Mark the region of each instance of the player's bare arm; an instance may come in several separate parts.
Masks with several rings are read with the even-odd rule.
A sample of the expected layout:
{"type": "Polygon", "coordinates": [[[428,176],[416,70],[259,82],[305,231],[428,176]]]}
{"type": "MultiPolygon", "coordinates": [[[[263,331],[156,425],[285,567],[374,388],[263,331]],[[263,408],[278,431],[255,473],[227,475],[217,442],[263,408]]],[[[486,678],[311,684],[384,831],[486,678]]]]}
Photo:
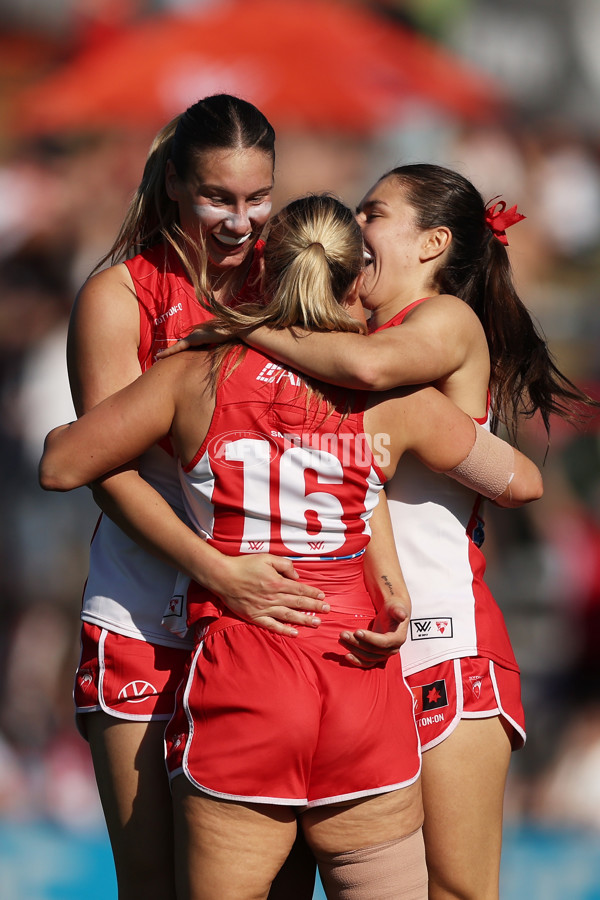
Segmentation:
{"type": "Polygon", "coordinates": [[[383,391],[403,384],[418,384],[437,381],[457,371],[464,364],[474,344],[481,347],[483,365],[489,365],[486,359],[487,349],[479,321],[473,312],[457,297],[433,297],[410,313],[403,324],[368,336],[349,333],[339,334],[277,331],[263,327],[245,336],[246,342],[284,363],[314,377],[349,388],[383,391]]]}
{"type": "Polygon", "coordinates": [[[228,559],[207,544],[180,520],[162,497],[142,479],[132,482],[131,472],[113,472],[133,457],[138,456],[170,431],[178,409],[181,422],[189,418],[190,404],[196,404],[194,412],[197,430],[187,442],[179,438],[181,451],[191,457],[203,439],[209,420],[208,413],[202,422],[195,398],[197,382],[201,376],[202,358],[189,354],[156,365],[134,382],[104,401],[74,423],[54,429],[47,437],[45,452],[40,467],[40,484],[48,490],[69,490],[102,478],[107,471],[114,473],[109,476],[128,512],[128,525],[135,539],[172,566],[215,592],[237,615],[278,633],[295,635],[297,626],[317,627],[320,620],[310,613],[326,612],[322,592],[299,581],[291,563],[265,553],[252,559],[228,559]]]}
{"type": "MultiPolygon", "coordinates": [[[[394,327],[371,335],[312,332],[297,328],[276,330],[265,326],[239,334],[245,342],[282,363],[315,378],[348,388],[383,391],[400,385],[445,382],[468,363],[469,369],[478,366],[484,382],[489,375],[489,358],[484,333],[478,318],[464,302],[455,297],[445,295],[431,298],[410,313],[401,327],[394,327]]],[[[185,338],[161,353],[162,358],[192,347],[221,342],[227,334],[215,324],[207,323],[197,327],[185,338]]],[[[465,381],[472,374],[465,371],[465,381]]]]}
{"type": "Polygon", "coordinates": [[[352,632],[342,632],[340,640],[349,651],[345,658],[355,666],[366,668],[384,663],[391,656],[396,655],[406,639],[411,609],[411,603],[398,558],[385,493],[381,491],[371,519],[372,536],[365,552],[365,582],[377,612],[369,631],[362,629],[352,632]]]}
{"type": "Polygon", "coordinates": [[[370,430],[382,431],[388,424],[391,434],[390,446],[393,450],[389,464],[381,467],[390,478],[402,452],[410,451],[432,470],[453,477],[471,489],[491,499],[499,506],[516,507],[540,498],[543,492],[541,472],[533,461],[501,439],[487,432],[439,391],[430,386],[416,389],[407,388],[388,395],[385,401],[368,410],[366,419],[370,430]],[[461,467],[469,458],[470,464],[466,471],[461,467]]]}

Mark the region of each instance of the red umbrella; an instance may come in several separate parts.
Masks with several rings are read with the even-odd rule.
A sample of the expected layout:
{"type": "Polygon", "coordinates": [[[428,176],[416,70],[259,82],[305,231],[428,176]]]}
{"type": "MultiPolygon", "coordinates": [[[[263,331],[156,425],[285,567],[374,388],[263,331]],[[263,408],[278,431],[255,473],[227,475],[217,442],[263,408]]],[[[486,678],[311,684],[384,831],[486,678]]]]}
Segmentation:
{"type": "Polygon", "coordinates": [[[162,14],[142,21],[83,53],[49,77],[21,94],[14,108],[14,131],[22,135],[117,126],[157,128],[198,98],[222,91],[244,97],[261,108],[277,128],[298,127],[366,135],[397,121],[418,102],[463,119],[484,119],[497,114],[502,101],[491,81],[437,45],[396,24],[390,23],[363,7],[332,0],[229,0],[192,15],[162,14]]]}

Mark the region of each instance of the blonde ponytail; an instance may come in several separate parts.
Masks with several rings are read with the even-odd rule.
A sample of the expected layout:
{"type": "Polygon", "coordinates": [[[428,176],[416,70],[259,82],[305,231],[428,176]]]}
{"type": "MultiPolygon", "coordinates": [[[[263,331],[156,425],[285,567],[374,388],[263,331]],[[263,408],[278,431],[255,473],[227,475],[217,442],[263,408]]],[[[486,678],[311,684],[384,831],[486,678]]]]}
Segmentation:
{"type": "Polygon", "coordinates": [[[310,330],[360,332],[364,328],[349,315],[341,303],[364,265],[362,234],[352,212],[331,194],[314,194],[295,200],[274,217],[270,225],[264,252],[264,277],[263,292],[266,304],[212,310],[224,326],[230,328],[234,337],[236,330],[267,325],[273,328],[302,327],[310,330]]]}

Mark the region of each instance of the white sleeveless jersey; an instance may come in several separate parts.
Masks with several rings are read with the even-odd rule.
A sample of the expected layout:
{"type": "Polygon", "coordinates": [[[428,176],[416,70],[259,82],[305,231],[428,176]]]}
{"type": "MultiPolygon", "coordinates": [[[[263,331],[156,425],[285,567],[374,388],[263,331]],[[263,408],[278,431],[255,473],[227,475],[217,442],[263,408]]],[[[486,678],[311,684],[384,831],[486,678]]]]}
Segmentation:
{"type": "MultiPolygon", "coordinates": [[[[510,669],[518,669],[502,613],[484,580],[486,564],[481,546],[485,534],[482,514],[483,498],[447,476],[434,473],[409,454],[400,460],[396,473],[385,486],[398,555],[412,603],[412,611],[408,638],[401,651],[404,673],[410,674],[446,660],[469,656],[485,656],[510,669]]],[[[379,329],[400,326],[406,314],[421,301],[417,301],[379,329]]],[[[487,420],[477,420],[489,431],[489,415],[487,420]]]]}
{"type": "Polygon", "coordinates": [[[401,460],[396,473],[386,487],[398,555],[412,602],[412,611],[408,639],[401,651],[405,673],[410,674],[445,660],[466,656],[486,655],[509,668],[516,667],[502,615],[484,579],[485,559],[477,544],[483,537],[483,521],[481,517],[481,498],[448,477],[433,473],[410,455],[401,460]]]}

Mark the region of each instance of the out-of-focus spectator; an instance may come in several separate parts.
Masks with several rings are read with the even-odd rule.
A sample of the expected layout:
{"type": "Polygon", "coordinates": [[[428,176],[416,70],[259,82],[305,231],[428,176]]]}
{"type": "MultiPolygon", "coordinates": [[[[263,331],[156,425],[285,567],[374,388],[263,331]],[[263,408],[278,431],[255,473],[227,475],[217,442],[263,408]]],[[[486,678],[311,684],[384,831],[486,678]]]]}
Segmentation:
{"type": "Polygon", "coordinates": [[[575,709],[569,725],[558,742],[556,758],[540,780],[536,790],[531,812],[537,820],[546,824],[580,828],[590,828],[600,833],[600,705],[596,702],[586,704],[575,709]]]}

